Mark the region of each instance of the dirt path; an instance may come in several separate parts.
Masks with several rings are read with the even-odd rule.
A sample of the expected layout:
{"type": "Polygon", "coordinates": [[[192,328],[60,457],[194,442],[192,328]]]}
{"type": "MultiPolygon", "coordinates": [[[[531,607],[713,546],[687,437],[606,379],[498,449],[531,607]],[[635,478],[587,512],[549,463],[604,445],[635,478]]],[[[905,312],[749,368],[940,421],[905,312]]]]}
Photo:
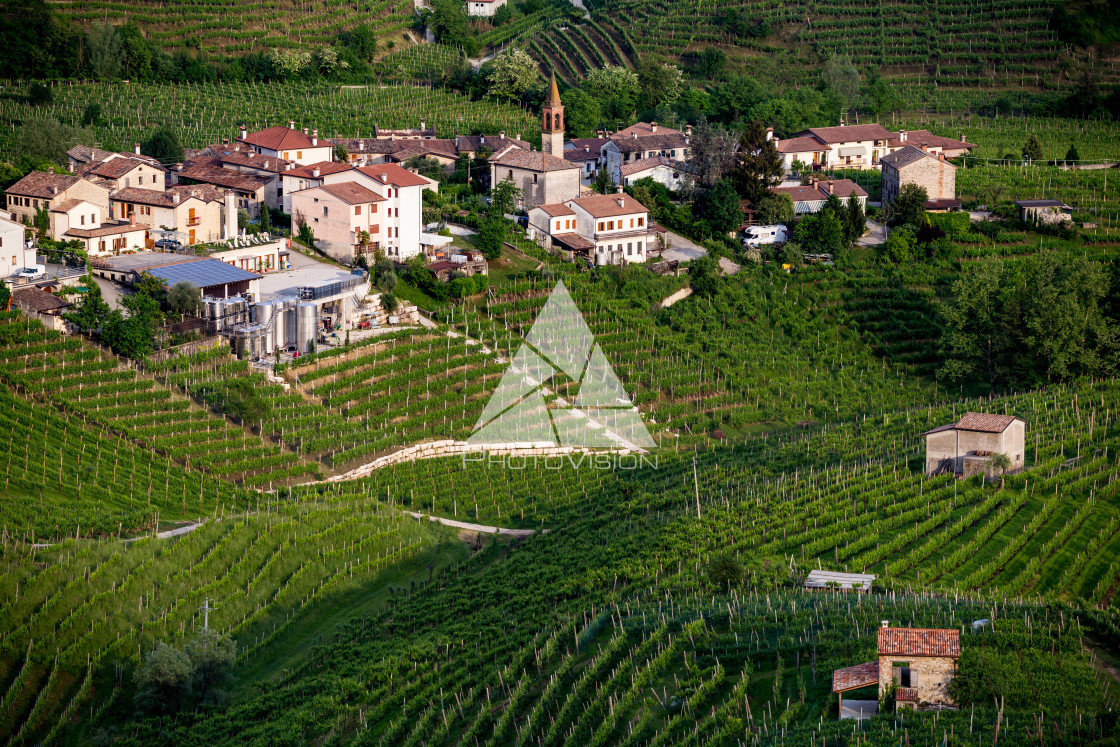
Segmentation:
{"type": "MultiPolygon", "coordinates": [[[[447,526],[480,533],[505,535],[520,539],[533,535],[538,530],[528,529],[513,529],[502,527],[483,525],[460,521],[431,515],[427,515],[415,512],[407,511],[405,513],[421,521],[426,515],[430,522],[435,522],[447,526]]],[[[539,530],[543,533],[549,530],[539,530]]]]}
{"type": "MultiPolygon", "coordinates": [[[[206,519],[196,522],[187,524],[174,529],[156,533],[155,538],[160,539],[166,539],[191,533],[206,523],[206,519]]],[[[148,533],[137,537],[127,538],[121,541],[125,544],[152,537],[148,533]]],[[[32,549],[38,549],[50,547],[56,543],[37,543],[31,545],[32,549]]]]}

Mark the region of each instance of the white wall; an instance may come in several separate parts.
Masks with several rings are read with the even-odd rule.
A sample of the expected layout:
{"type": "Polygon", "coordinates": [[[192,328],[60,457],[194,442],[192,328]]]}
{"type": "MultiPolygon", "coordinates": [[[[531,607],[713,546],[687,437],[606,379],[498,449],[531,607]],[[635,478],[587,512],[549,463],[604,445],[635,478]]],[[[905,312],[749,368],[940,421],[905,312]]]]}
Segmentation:
{"type": "Polygon", "coordinates": [[[31,266],[35,264],[35,249],[27,249],[24,237],[25,233],[24,226],[16,222],[0,217],[0,277],[7,277],[22,268],[31,266]]]}

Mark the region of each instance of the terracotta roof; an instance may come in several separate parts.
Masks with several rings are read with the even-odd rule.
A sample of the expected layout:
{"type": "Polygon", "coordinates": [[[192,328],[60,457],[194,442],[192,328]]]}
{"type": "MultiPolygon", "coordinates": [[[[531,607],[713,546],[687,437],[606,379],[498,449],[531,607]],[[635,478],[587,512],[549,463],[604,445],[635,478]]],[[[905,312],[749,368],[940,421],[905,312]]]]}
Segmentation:
{"type": "Polygon", "coordinates": [[[55,174],[39,171],[33,171],[6,189],[5,193],[40,198],[51,199],[80,181],[79,177],[66,174],[55,174]]]}
{"type": "Polygon", "coordinates": [[[119,179],[135,169],[142,166],[166,172],[166,168],[145,158],[129,156],[113,158],[105,161],[94,162],[79,168],[79,172],[83,175],[95,175],[110,179],[119,179]]]}
{"type": "Polygon", "coordinates": [[[879,656],[901,656],[960,657],[959,631],[955,629],[887,628],[880,627],[878,631],[878,642],[877,651],[879,656]]]}
{"type": "Polygon", "coordinates": [[[657,134],[639,134],[637,138],[631,135],[623,136],[620,132],[613,135],[611,140],[621,152],[625,153],[650,150],[681,149],[688,147],[688,143],[684,135],[676,131],[662,132],[660,126],[657,134]]]}
{"type": "Polygon", "coordinates": [[[67,155],[74,160],[85,163],[101,161],[113,153],[96,148],[82,145],[75,145],[67,151],[67,155]]]}
{"type": "Polygon", "coordinates": [[[828,150],[828,146],[817,138],[809,136],[810,137],[795,137],[787,139],[780,139],[775,143],[776,150],[780,153],[796,153],[819,152],[828,150]]]}
{"type": "Polygon", "coordinates": [[[454,141],[457,152],[477,152],[480,147],[486,147],[492,150],[498,150],[509,145],[513,145],[527,151],[531,148],[529,143],[521,139],[508,136],[499,135],[460,135],[455,137],[454,141]]]}
{"type": "Polygon", "coordinates": [[[368,154],[391,154],[399,148],[403,140],[388,138],[378,138],[357,138],[353,139],[337,138],[332,141],[335,145],[342,145],[348,153],[357,155],[368,154]]]}
{"type": "Polygon", "coordinates": [[[121,189],[111,195],[111,199],[116,202],[123,202],[171,208],[176,207],[174,200],[174,195],[179,194],[181,204],[192,198],[206,202],[221,201],[222,195],[214,188],[208,185],[177,185],[166,191],[161,191],[132,187],[121,189]]]}
{"type": "Polygon", "coordinates": [[[932,429],[922,433],[921,436],[926,436],[941,432],[947,431],[954,430],[956,426],[956,423],[951,423],[949,424],[943,425],[932,429]]]}
{"type": "Polygon", "coordinates": [[[995,433],[1003,433],[1014,421],[1022,419],[1009,415],[989,414],[968,412],[956,423],[955,428],[960,430],[995,433]]]}
{"type": "Polygon", "coordinates": [[[644,122],[639,122],[615,133],[614,137],[631,137],[635,133],[641,136],[657,134],[671,134],[682,135],[681,131],[660,125],[644,122]]]}
{"type": "Polygon", "coordinates": [[[959,200],[947,198],[939,199],[929,200],[924,204],[924,208],[928,211],[945,210],[958,209],[962,207],[962,204],[959,200]]]}
{"type": "Polygon", "coordinates": [[[925,158],[937,158],[913,145],[907,144],[906,146],[897,151],[885,155],[880,158],[880,162],[891,166],[898,169],[919,161],[925,158]]]}
{"type": "Polygon", "coordinates": [[[404,161],[416,156],[427,156],[431,155],[454,159],[459,157],[453,141],[444,139],[430,139],[428,140],[408,140],[398,141],[401,146],[390,154],[395,160],[404,161]]]}
{"type": "Polygon", "coordinates": [[[567,161],[559,157],[540,151],[527,151],[514,146],[507,146],[504,150],[491,156],[489,161],[496,165],[541,172],[547,172],[574,169],[581,169],[579,165],[567,161]]]}
{"type": "Polygon", "coordinates": [[[238,140],[254,146],[278,151],[316,147],[325,147],[330,146],[328,142],[321,140],[319,146],[313,146],[310,137],[298,130],[283,126],[276,126],[250,133],[238,140]]]}
{"type": "Polygon", "coordinates": [[[797,133],[794,137],[800,137],[806,135],[811,135],[819,139],[823,142],[831,144],[872,140],[888,140],[898,133],[893,133],[879,124],[868,124],[864,125],[853,125],[813,128],[797,133]]]}
{"type": "Polygon", "coordinates": [[[647,208],[634,198],[624,194],[613,194],[611,195],[597,195],[570,200],[565,204],[572,205],[577,205],[595,218],[609,217],[644,212],[648,212],[647,208]]]}
{"type": "Polygon", "coordinates": [[[555,203],[553,204],[547,204],[539,205],[536,209],[542,210],[552,217],[575,215],[575,213],[571,208],[564,204],[560,203],[555,203]]]}
{"type": "Polygon", "coordinates": [[[364,204],[385,201],[386,199],[369,189],[354,182],[344,182],[335,184],[326,184],[313,188],[324,191],[349,204],[364,204]]]}
{"type": "Polygon", "coordinates": [[[383,184],[390,184],[397,187],[424,186],[430,184],[429,180],[405,169],[399,165],[386,163],[360,167],[357,170],[383,184]]]}
{"type": "Polygon", "coordinates": [[[134,225],[127,222],[120,222],[118,223],[108,223],[92,229],[75,228],[73,227],[68,230],[65,235],[81,238],[92,238],[111,235],[117,235],[135,232],[144,232],[147,228],[142,225],[134,225]]]}
{"type": "Polygon", "coordinates": [[[45,291],[35,288],[20,288],[12,291],[13,303],[23,310],[34,312],[42,312],[58,310],[71,306],[72,304],[45,291]]]}
{"type": "Polygon", "coordinates": [[[832,692],[840,692],[861,687],[878,684],[879,678],[879,665],[877,661],[873,661],[833,671],[832,692]]]}
{"type": "Polygon", "coordinates": [[[1021,200],[1015,201],[1015,204],[1020,207],[1032,208],[1037,207],[1059,207],[1063,208],[1067,207],[1064,203],[1058,200],[1048,199],[1040,199],[1038,200],[1021,200]]]}
{"type": "Polygon", "coordinates": [[[622,165],[620,171],[623,176],[630,176],[636,173],[649,170],[659,166],[663,166],[672,169],[680,168],[675,160],[662,156],[656,156],[636,160],[622,165]]]}
{"type": "Polygon", "coordinates": [[[595,248],[595,244],[589,240],[578,234],[569,232],[570,233],[554,234],[551,238],[564,244],[574,250],[579,250],[588,251],[595,248]]]}
{"type": "Polygon", "coordinates": [[[284,172],[284,176],[290,176],[304,178],[317,178],[313,176],[313,170],[317,168],[320,172],[320,177],[330,174],[339,173],[350,170],[354,168],[347,163],[328,161],[324,161],[295,168],[288,171],[284,172]]]}
{"type": "Polygon", "coordinates": [[[223,164],[247,167],[260,171],[275,173],[285,173],[289,164],[294,162],[275,156],[267,156],[258,154],[253,151],[239,150],[226,150],[217,151],[217,159],[223,164]]]}
{"type": "Polygon", "coordinates": [[[269,184],[271,179],[246,174],[206,163],[197,163],[183,169],[177,176],[195,181],[250,193],[256,192],[269,184]]]}
{"type": "Polygon", "coordinates": [[[441,270],[450,269],[452,270],[457,269],[462,269],[464,265],[463,263],[458,263],[450,261],[440,261],[442,262],[437,262],[427,265],[427,269],[433,272],[437,272],[441,270]]]}
{"type": "Polygon", "coordinates": [[[827,200],[829,196],[828,186],[831,182],[834,194],[843,200],[853,193],[858,197],[866,197],[867,193],[854,182],[846,179],[839,180],[825,181],[818,182],[814,185],[810,185],[791,187],[777,187],[770,189],[773,194],[788,194],[795,203],[821,201],[827,200]]]}
{"type": "Polygon", "coordinates": [[[906,140],[902,141],[895,132],[888,144],[891,147],[899,147],[905,144],[925,145],[929,147],[937,147],[948,150],[973,149],[977,145],[957,139],[935,135],[926,130],[906,131],[906,140]]]}
{"type": "Polygon", "coordinates": [[[68,199],[59,203],[49,210],[52,212],[66,213],[76,207],[80,204],[88,201],[77,199],[68,199]]]}

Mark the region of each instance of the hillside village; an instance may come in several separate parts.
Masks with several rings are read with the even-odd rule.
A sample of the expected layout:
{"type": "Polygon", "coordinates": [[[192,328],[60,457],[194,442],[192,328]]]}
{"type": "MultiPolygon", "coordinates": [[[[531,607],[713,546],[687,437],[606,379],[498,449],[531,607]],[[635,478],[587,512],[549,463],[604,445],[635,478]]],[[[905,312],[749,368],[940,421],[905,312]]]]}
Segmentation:
{"type": "Polygon", "coordinates": [[[0,0],[0,694],[0,744],[103,746],[792,747],[1115,746],[1120,723],[1120,98],[1118,14],[1108,0],[1006,0],[996,4],[738,3],[719,7],[673,0],[436,0],[292,5],[141,0],[88,7],[70,0],[0,0]]]}

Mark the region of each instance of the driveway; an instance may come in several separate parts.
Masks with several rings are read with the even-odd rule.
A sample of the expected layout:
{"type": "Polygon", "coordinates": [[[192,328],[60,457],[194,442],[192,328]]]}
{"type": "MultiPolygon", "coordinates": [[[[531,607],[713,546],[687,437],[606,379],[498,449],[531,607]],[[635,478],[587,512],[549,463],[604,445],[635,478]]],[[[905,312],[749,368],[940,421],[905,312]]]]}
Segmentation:
{"type": "MultiPolygon", "coordinates": [[[[682,262],[687,262],[708,254],[707,249],[680,235],[670,231],[666,231],[666,237],[669,247],[661,253],[661,260],[676,260],[682,262]]],[[[719,258],[719,264],[724,274],[729,275],[735,274],[741,269],[739,265],[723,257],[719,258]]]]}
{"type": "Polygon", "coordinates": [[[869,233],[857,239],[857,244],[861,246],[878,246],[886,242],[886,229],[884,225],[868,219],[866,223],[869,233]]]}
{"type": "Polygon", "coordinates": [[[105,278],[94,276],[94,281],[100,290],[103,299],[111,309],[119,310],[123,309],[121,302],[122,298],[133,295],[133,291],[129,288],[123,285],[114,282],[105,278]]]}

